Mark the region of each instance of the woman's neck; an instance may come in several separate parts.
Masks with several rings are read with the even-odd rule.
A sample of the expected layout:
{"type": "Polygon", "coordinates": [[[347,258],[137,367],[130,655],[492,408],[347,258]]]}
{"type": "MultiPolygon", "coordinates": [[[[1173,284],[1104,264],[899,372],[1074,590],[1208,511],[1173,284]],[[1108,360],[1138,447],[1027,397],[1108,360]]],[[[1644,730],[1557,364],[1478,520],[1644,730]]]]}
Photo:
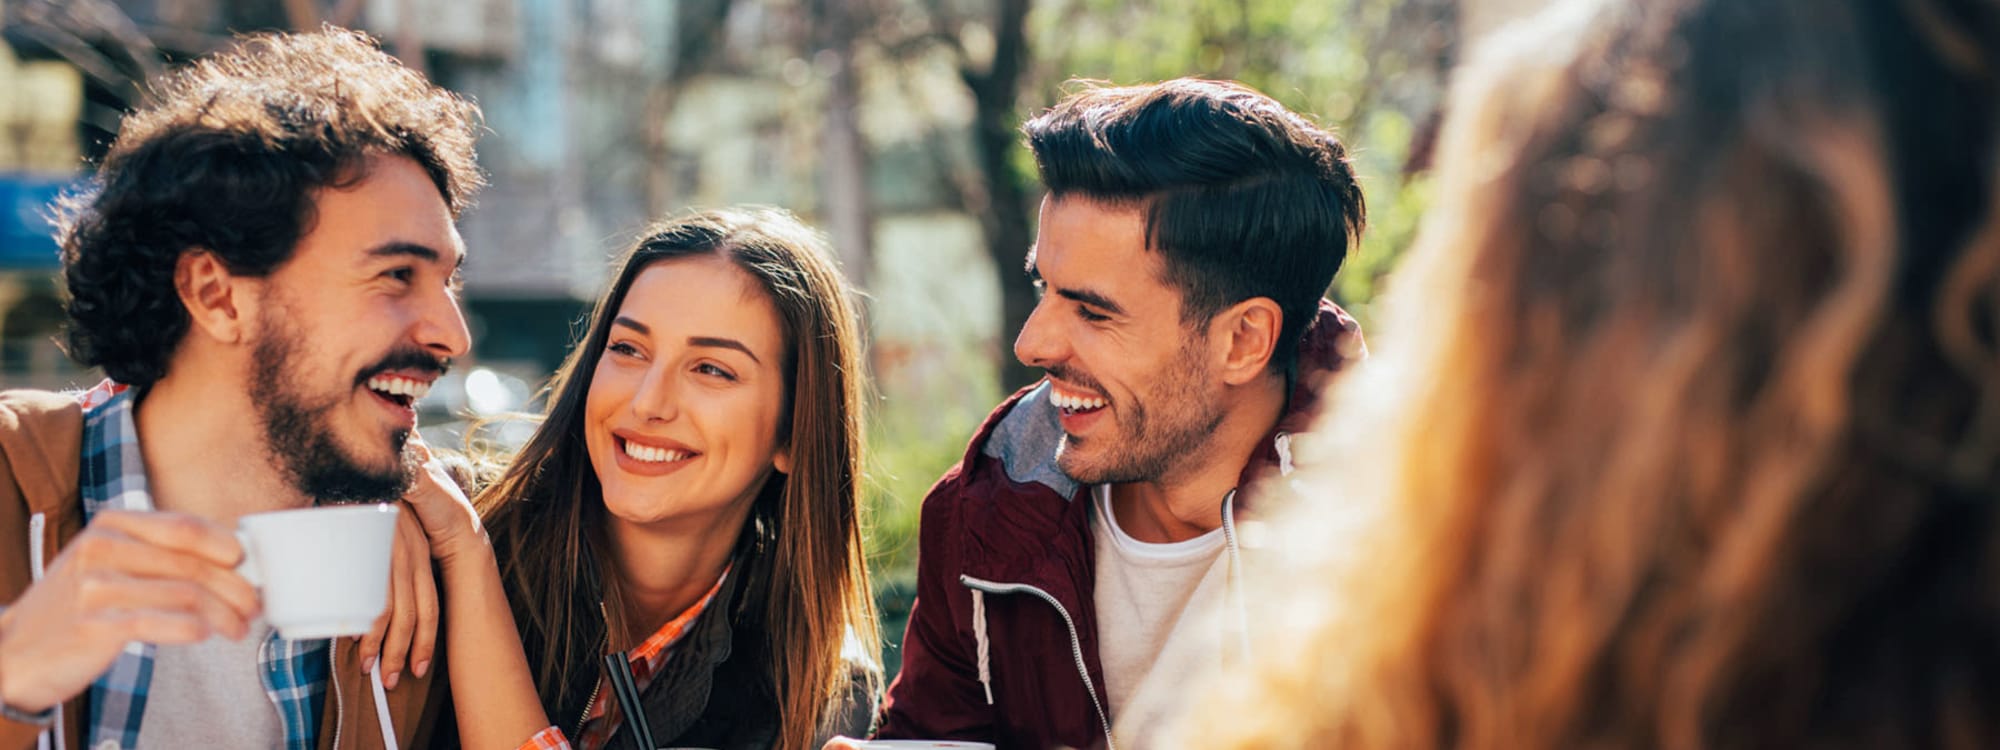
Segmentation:
{"type": "Polygon", "coordinates": [[[622,594],[628,638],[635,643],[648,637],[662,625],[698,603],[713,587],[725,569],[748,515],[748,507],[713,524],[634,524],[611,518],[609,532],[622,594]]]}

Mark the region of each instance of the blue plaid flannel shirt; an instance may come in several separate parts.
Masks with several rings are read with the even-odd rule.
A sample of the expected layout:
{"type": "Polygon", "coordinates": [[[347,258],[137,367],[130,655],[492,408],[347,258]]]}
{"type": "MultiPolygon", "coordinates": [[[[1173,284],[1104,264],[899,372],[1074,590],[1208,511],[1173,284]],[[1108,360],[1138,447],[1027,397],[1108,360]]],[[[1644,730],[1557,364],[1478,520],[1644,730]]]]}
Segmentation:
{"type": "MultiPolygon", "coordinates": [[[[80,487],[86,525],[95,512],[105,509],[154,511],[133,417],[134,393],[107,381],[79,396],[85,407],[80,487]]],[[[315,747],[325,692],[331,672],[330,640],[286,641],[273,633],[259,649],[260,673],[266,693],[281,715],[287,750],[308,750],[315,747]]],[[[156,648],[151,643],[130,642],[90,688],[86,747],[99,748],[108,740],[127,750],[136,747],[151,681],[156,648]]]]}

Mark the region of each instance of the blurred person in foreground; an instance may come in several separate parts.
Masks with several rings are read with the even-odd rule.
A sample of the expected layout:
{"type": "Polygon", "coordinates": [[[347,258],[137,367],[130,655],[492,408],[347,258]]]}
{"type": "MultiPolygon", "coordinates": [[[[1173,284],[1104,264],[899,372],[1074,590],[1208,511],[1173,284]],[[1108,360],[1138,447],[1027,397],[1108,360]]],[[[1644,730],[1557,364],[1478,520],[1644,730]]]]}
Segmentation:
{"type": "Polygon", "coordinates": [[[1570,5],[1500,41],[1466,71],[1442,151],[1439,194],[1422,239],[1391,291],[1386,353],[1344,385],[1329,468],[1305,471],[1314,496],[1287,524],[1318,550],[1356,549],[1305,567],[1310,585],[1263,592],[1264,640],[1287,647],[1210,687],[1185,739],[1189,746],[1277,748],[1822,747],[2000,747],[2000,387],[2000,218],[1995,195],[2000,5],[1974,0],[1658,0],[1570,5]],[[1380,500],[1382,516],[1343,539],[1326,507],[1380,500]]]}
{"type": "Polygon", "coordinates": [[[182,747],[380,748],[383,722],[393,722],[399,742],[421,746],[432,725],[431,641],[435,627],[412,619],[434,599],[428,551],[414,517],[403,522],[393,586],[397,602],[369,640],[284,640],[260,617],[256,591],[234,569],[243,553],[231,531],[243,514],[331,503],[394,501],[413,477],[404,444],[415,429],[414,399],[469,347],[455,287],[464,249],[453,222],[483,181],[473,162],[477,108],[429,83],[356,33],[254,36],[157,82],[153,103],[128,115],[89,192],[66,204],[60,233],[70,354],[84,365],[102,367],[110,379],[83,394],[10,391],[0,395],[0,583],[0,747],[182,747]],[[371,666],[386,673],[388,717],[369,701],[371,666]],[[413,655],[409,679],[399,678],[404,655],[413,655]],[[391,615],[388,649],[375,651],[391,615]]]}
{"type": "Polygon", "coordinates": [[[653,227],[630,248],[575,351],[550,382],[546,418],[498,478],[477,495],[477,515],[435,461],[411,497],[437,552],[445,595],[450,678],[462,744],[472,748],[615,748],[672,746],[726,750],[811,749],[836,733],[868,731],[880,693],[879,638],[860,537],[863,359],[855,300],[826,242],[790,215],[773,209],[727,209],[693,214],[653,227]]]}
{"type": "Polygon", "coordinates": [[[1241,657],[1235,593],[1243,571],[1232,525],[1254,500],[1236,491],[1254,479],[1289,472],[1291,436],[1309,424],[1313,387],[1363,352],[1358,326],[1322,296],[1365,223],[1363,198],[1336,136],[1241,84],[1181,79],[1149,86],[1082,89],[1023,127],[1048,191],[1027,266],[1043,296],[1014,343],[1015,355],[1048,376],[1000,404],[922,505],[917,601],[904,640],[903,667],[888,696],[880,738],[987,740],[1005,748],[1091,747],[1109,744],[1112,721],[1139,721],[1136,697],[1150,684],[1176,685],[1183,675],[1174,652],[1198,652],[1202,661],[1241,657]]]}

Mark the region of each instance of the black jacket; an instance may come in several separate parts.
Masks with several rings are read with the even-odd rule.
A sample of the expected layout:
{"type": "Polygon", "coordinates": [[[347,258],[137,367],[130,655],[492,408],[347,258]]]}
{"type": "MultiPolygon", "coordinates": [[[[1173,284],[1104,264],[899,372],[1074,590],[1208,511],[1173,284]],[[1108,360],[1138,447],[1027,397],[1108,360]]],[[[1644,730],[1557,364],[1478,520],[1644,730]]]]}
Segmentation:
{"type": "MultiPolygon", "coordinates": [[[[655,739],[663,747],[696,747],[720,750],[766,750],[775,746],[780,724],[769,651],[764,642],[762,618],[742,597],[741,582],[749,576],[731,574],[684,638],[672,647],[666,663],[642,692],[641,701],[655,739]]],[[[832,732],[852,736],[868,736],[880,696],[868,679],[875,666],[850,661],[851,688],[841,702],[832,732]]],[[[552,721],[567,734],[576,732],[603,675],[602,668],[582,671],[557,697],[541,696],[552,721]]],[[[610,750],[634,750],[629,720],[619,727],[607,746],[610,750]]],[[[455,727],[449,727],[436,747],[459,747],[455,727]]],[[[528,654],[532,666],[542,655],[531,645],[528,654]]],[[[740,558],[733,570],[746,571],[749,566],[740,558]]],[[[594,699],[611,700],[608,689],[594,699]]],[[[815,748],[824,743],[824,736],[813,743],[815,748]]]]}
{"type": "MultiPolygon", "coordinates": [[[[748,615],[752,608],[737,600],[744,576],[730,575],[707,610],[700,615],[693,628],[673,649],[666,664],[642,693],[641,699],[655,739],[667,747],[696,747],[723,750],[762,750],[776,746],[779,714],[775,691],[770,679],[770,656],[759,619],[748,615]]],[[[869,686],[867,665],[851,664],[853,680],[837,715],[841,717],[833,732],[862,738],[869,734],[879,696],[869,686]]],[[[606,746],[611,750],[632,749],[631,722],[625,722],[606,746]]],[[[581,707],[566,716],[572,721],[581,716],[581,707]]],[[[816,748],[827,739],[820,736],[812,746],[816,748]]]]}

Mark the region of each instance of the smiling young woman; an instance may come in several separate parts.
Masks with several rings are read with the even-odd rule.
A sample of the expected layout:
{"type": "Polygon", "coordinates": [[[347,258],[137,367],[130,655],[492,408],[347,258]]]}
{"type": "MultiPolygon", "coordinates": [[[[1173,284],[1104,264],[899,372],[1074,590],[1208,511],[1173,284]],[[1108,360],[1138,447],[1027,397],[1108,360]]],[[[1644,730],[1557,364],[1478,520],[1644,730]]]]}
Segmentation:
{"type": "Polygon", "coordinates": [[[813,748],[831,734],[866,732],[880,684],[875,619],[859,533],[860,373],[858,324],[849,290],[824,242],[786,213],[767,209],[735,209],[698,214],[653,228],[627,253],[611,289],[599,300],[583,340],[551,381],[546,419],[503,474],[476,498],[491,546],[440,491],[413,500],[432,535],[442,549],[451,645],[480,652],[452,672],[462,738],[468,746],[622,746],[628,733],[664,744],[728,748],[813,748]],[[507,613],[518,626],[519,649],[493,627],[507,613]],[[529,681],[544,716],[521,720],[529,681]]]}

